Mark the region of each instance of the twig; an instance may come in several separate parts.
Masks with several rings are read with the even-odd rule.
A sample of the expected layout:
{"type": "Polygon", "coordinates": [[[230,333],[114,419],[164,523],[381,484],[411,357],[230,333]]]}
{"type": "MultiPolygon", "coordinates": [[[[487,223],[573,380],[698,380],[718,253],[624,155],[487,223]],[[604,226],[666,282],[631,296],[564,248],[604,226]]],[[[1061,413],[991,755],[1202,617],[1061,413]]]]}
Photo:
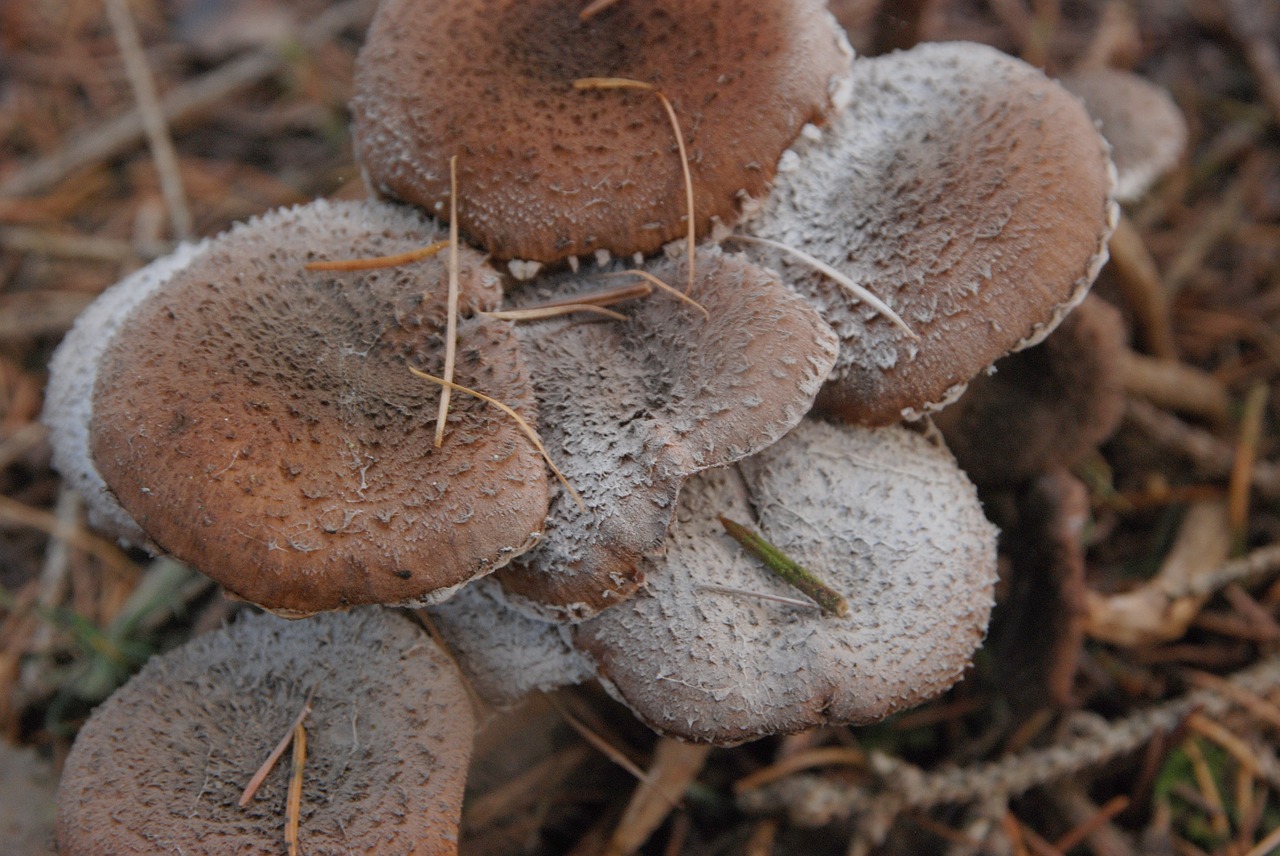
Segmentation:
{"type": "Polygon", "coordinates": [[[264,781],[295,737],[295,733],[311,710],[314,694],[318,685],[318,681],[308,692],[302,708],[290,725],[288,730],[249,782],[243,792],[238,804],[243,808],[251,802],[264,781]]]}
{"type": "MultiPolygon", "coordinates": [[[[71,142],[60,149],[23,167],[0,186],[0,197],[28,196],[41,192],[79,170],[123,153],[145,136],[144,122],[140,111],[136,108],[93,129],[78,131],[71,142]]],[[[231,61],[204,75],[174,88],[160,99],[161,115],[171,126],[189,119],[230,95],[278,72],[290,64],[290,52],[284,46],[255,52],[231,61]]],[[[330,40],[338,33],[351,27],[363,27],[372,16],[377,0],[347,0],[328,9],[300,31],[298,41],[304,49],[312,49],[330,40]]]]}
{"type": "Polygon", "coordinates": [[[448,279],[445,352],[442,389],[439,403],[434,443],[437,448],[442,447],[455,373],[457,342],[457,328],[459,304],[459,243],[457,209],[458,204],[457,155],[452,155],[449,162],[450,178],[450,213],[448,255],[448,279]]]}
{"type": "Polygon", "coordinates": [[[728,534],[748,552],[760,559],[772,573],[813,600],[827,615],[846,616],[850,610],[844,597],[764,538],[744,525],[720,515],[718,519],[728,534]]]}
{"type": "Polygon", "coordinates": [[[142,49],[141,40],[131,13],[123,0],[106,0],[106,12],[123,60],[124,65],[159,178],[160,189],[169,213],[173,235],[180,240],[191,237],[192,219],[178,165],[178,160],[168,125],[160,105],[154,80],[142,49]]]}

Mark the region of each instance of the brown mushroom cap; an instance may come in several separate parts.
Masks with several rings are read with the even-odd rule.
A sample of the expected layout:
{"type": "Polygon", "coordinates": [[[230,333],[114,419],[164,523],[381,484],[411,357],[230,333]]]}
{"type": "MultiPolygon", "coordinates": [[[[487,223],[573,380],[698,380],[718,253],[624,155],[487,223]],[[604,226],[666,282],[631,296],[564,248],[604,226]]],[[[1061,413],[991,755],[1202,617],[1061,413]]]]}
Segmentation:
{"type": "Polygon", "coordinates": [[[237,806],[243,789],[283,735],[314,687],[313,710],[304,722],[308,741],[301,802],[300,840],[305,853],[454,854],[474,725],[469,697],[451,662],[417,626],[388,610],[370,609],[291,622],[265,615],[250,616],[155,659],[96,710],[80,733],[66,763],[59,793],[58,841],[63,854],[209,854],[282,852],[289,758],[282,759],[248,807],[237,806]]]}
{"type": "Polygon", "coordinates": [[[842,339],[841,355],[818,405],[841,418],[865,424],[888,424],[954,400],[969,379],[1007,352],[1039,342],[1083,296],[1106,257],[1106,243],[1116,216],[1106,147],[1079,101],[1035,68],[982,45],[943,42],[854,63],[852,104],[814,144],[802,143],[783,162],[760,217],[747,225],[750,233],[786,243],[832,265],[892,307],[921,338],[914,340],[883,316],[851,297],[843,286],[771,250],[763,256],[817,306],[842,339]]]}
{"type": "MultiPolygon", "coordinates": [[[[306,613],[354,604],[420,602],[502,565],[536,541],[549,501],[544,461],[513,420],[485,402],[455,394],[442,449],[432,446],[439,388],[410,374],[408,364],[441,374],[445,309],[445,262],[440,259],[379,271],[343,273],[304,272],[303,263],[318,258],[373,256],[412,249],[436,238],[428,222],[409,210],[381,203],[320,204],[266,215],[211,242],[134,310],[102,354],[93,396],[92,459],[121,505],[161,548],[205,571],[237,595],[282,612],[306,613]]],[[[501,292],[496,274],[473,251],[463,253],[457,381],[495,396],[535,419],[535,406],[511,324],[469,313],[495,306],[501,292]]]]}
{"type": "Polygon", "coordinates": [[[649,563],[646,586],[632,600],[573,627],[573,643],[594,661],[604,685],[655,730],[690,740],[726,744],[827,724],[872,722],[942,691],[957,679],[985,635],[995,577],[995,529],[983,516],[974,489],[945,450],[902,428],[869,429],[807,421],[778,443],[731,469],[706,472],[686,485],[664,559],[649,563]],[[764,537],[846,597],[851,612],[842,618],[756,596],[802,597],[729,538],[716,518],[720,515],[759,527],[764,537]]]}
{"type": "Polygon", "coordinates": [[[484,702],[498,708],[512,708],[530,694],[585,682],[594,676],[591,667],[579,653],[570,646],[560,626],[533,618],[509,606],[497,581],[491,577],[474,581],[444,603],[429,607],[426,611],[471,687],[484,702]]]}
{"type": "Polygon", "coordinates": [[[729,4],[700,0],[651,0],[619,3],[584,22],[577,19],[583,5],[555,0],[489,0],[461,4],[386,0],[380,6],[358,60],[352,105],[356,149],[373,189],[445,216],[450,190],[449,158],[458,156],[458,223],[471,240],[499,258],[549,262],[604,249],[621,256],[652,251],[687,232],[683,172],[668,115],[652,91],[575,91],[574,79],[615,76],[654,84],[672,101],[689,148],[698,235],[707,234],[714,219],[736,221],[744,197],[763,195],[779,157],[807,122],[820,122],[832,108],[833,91],[847,71],[850,53],[841,31],[819,0],[749,0],[729,4]]]}
{"type": "MultiPolygon", "coordinates": [[[[835,337],[810,306],[787,290],[773,274],[741,256],[705,246],[696,254],[696,280],[689,296],[702,303],[709,316],[661,291],[637,303],[625,323],[580,316],[519,326],[538,400],[540,432],[551,454],[586,504],[585,515],[563,491],[553,499],[543,543],[499,574],[513,602],[543,617],[560,620],[579,619],[626,599],[640,582],[639,559],[660,553],[681,484],[696,471],[733,462],[771,444],[802,419],[836,355],[835,337]]],[[[585,275],[532,284],[519,299],[528,300],[617,286],[620,281],[585,275]]],[[[657,261],[647,269],[668,283],[686,283],[687,270],[682,259],[657,261]]]]}
{"type": "Polygon", "coordinates": [[[1111,155],[1117,170],[1116,198],[1122,202],[1136,201],[1182,157],[1187,145],[1188,129],[1182,113],[1165,90],[1133,73],[1111,69],[1093,69],[1064,76],[1058,82],[1084,101],[1088,113],[1099,123],[1101,133],[1111,146],[1111,155]]]}
{"type": "Polygon", "coordinates": [[[1090,295],[1040,344],[999,360],[991,373],[976,376],[959,399],[933,417],[961,467],[980,486],[1011,486],[1030,479],[1054,466],[1074,466],[1118,427],[1125,407],[1124,377],[1127,351],[1121,314],[1101,298],[1090,295]]]}

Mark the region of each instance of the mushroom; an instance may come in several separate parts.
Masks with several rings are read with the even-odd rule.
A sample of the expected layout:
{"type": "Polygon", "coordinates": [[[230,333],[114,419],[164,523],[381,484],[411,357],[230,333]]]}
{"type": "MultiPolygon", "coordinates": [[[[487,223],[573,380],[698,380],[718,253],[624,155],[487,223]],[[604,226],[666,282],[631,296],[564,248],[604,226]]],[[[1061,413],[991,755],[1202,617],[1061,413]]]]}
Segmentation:
{"type": "Polygon", "coordinates": [[[1107,257],[1106,243],[1118,212],[1111,198],[1112,172],[1105,145],[1078,100],[1033,67],[979,44],[924,44],[908,51],[853,63],[853,102],[816,141],[804,138],[784,160],[758,218],[745,224],[748,234],[784,243],[832,266],[889,305],[919,338],[859,301],[845,285],[800,265],[779,250],[750,248],[816,305],[841,338],[841,355],[817,406],[842,419],[875,426],[913,417],[955,400],[969,379],[1004,354],[1039,342],[1084,295],[1107,257]]]}
{"type": "Polygon", "coordinates": [[[499,709],[514,707],[530,694],[583,683],[595,674],[583,656],[570,646],[560,625],[533,618],[509,605],[498,582],[492,576],[472,582],[444,603],[425,608],[426,612],[472,689],[487,704],[499,709]]]}
{"type": "Polygon", "coordinates": [[[66,763],[59,792],[58,843],[62,854],[214,854],[281,851],[288,762],[268,775],[253,801],[240,808],[242,791],[306,703],[313,708],[303,723],[306,735],[299,836],[305,853],[456,854],[463,789],[474,729],[469,697],[452,663],[417,626],[389,610],[368,608],[291,623],[268,615],[251,615],[150,661],[139,674],[96,709],[80,733],[66,763]]]}
{"type": "MultiPolygon", "coordinates": [[[[271,609],[294,615],[362,603],[419,603],[441,598],[462,583],[500,567],[536,542],[550,496],[544,462],[518,424],[488,403],[458,396],[441,449],[432,445],[438,389],[410,374],[409,365],[435,371],[444,351],[444,262],[436,260],[381,271],[307,272],[303,264],[322,257],[383,255],[422,245],[437,237],[430,222],[411,210],[382,203],[318,203],[262,216],[123,282],[73,330],[54,362],[47,413],[59,461],[112,521],[124,511],[136,524],[118,527],[136,541],[141,530],[149,542],[206,572],[235,594],[271,609]]],[[[499,279],[473,250],[461,253],[461,302],[457,378],[465,386],[481,388],[534,418],[535,406],[511,323],[476,314],[498,305],[499,279]]]]}
{"type": "Polygon", "coordinates": [[[1059,82],[1068,90],[1082,99],[1088,112],[1097,122],[1103,136],[1111,146],[1111,155],[1117,170],[1116,198],[1123,203],[1134,202],[1143,196],[1153,183],[1175,165],[1182,156],[1187,144],[1188,130],[1182,113],[1165,90],[1133,73],[1112,69],[1092,69],[1063,76],[1059,82]]]}
{"type": "Polygon", "coordinates": [[[825,724],[868,723],[942,692],[960,676],[985,633],[995,578],[995,529],[983,516],[974,489],[945,450],[905,428],[866,429],[807,420],[781,441],[733,468],[706,472],[686,485],[663,559],[647,562],[647,585],[632,599],[572,628],[572,642],[593,661],[603,685],[655,730],[691,741],[729,744],[825,724]],[[716,519],[720,515],[742,521],[755,519],[765,538],[846,598],[851,608],[846,616],[829,615],[793,602],[798,595],[731,540],[716,519]]]}
{"type": "Polygon", "coordinates": [[[473,242],[498,258],[549,262],[605,250],[620,256],[648,253],[687,232],[683,172],[670,118],[652,91],[575,91],[574,80],[603,77],[632,79],[657,88],[671,103],[688,146],[697,235],[707,235],[714,221],[735,222],[746,198],[764,194],[778,159],[807,123],[821,123],[840,98],[851,54],[843,34],[820,0],[752,0],[730,4],[684,0],[619,3],[583,21],[578,6],[558,0],[492,0],[462,4],[388,0],[380,5],[357,63],[352,109],[356,153],[374,191],[414,203],[443,217],[450,190],[448,160],[458,155],[458,224],[473,242]]]}
{"type": "MultiPolygon", "coordinates": [[[[624,322],[563,318],[520,326],[519,332],[538,399],[539,431],[552,455],[586,503],[582,512],[562,492],[553,499],[542,544],[498,574],[515,605],[545,619],[580,619],[626,599],[642,581],[640,558],[660,554],[682,482],[691,474],[754,454],[788,432],[808,410],[837,353],[834,335],[810,306],[787,290],[773,274],[738,255],[709,246],[697,250],[695,287],[687,296],[699,302],[700,309],[666,294],[655,294],[636,306],[624,322]]],[[[586,272],[533,283],[514,298],[526,302],[617,283],[586,272]]],[[[687,271],[682,259],[653,262],[644,272],[670,282],[683,282],[687,271]]]]}
{"type": "Polygon", "coordinates": [[[1043,343],[996,361],[992,371],[975,377],[959,399],[933,417],[961,467],[979,487],[1008,487],[1021,484],[1055,467],[1070,467],[1080,462],[1118,427],[1124,411],[1127,356],[1125,329],[1119,312],[1101,298],[1090,294],[1043,343]]]}

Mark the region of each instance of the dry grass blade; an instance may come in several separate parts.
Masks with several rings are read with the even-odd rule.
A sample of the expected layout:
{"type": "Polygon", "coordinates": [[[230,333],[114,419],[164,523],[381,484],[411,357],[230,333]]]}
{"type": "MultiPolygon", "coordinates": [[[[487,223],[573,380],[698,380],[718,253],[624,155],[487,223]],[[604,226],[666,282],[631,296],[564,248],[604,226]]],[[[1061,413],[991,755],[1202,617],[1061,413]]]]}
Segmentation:
{"type": "Polygon", "coordinates": [[[312,709],[312,701],[317,684],[310,689],[302,707],[285,734],[246,786],[238,803],[240,807],[245,807],[251,802],[267,776],[293,740],[296,732],[312,709]]]}
{"type": "Polygon", "coordinates": [[[483,393],[430,374],[408,365],[409,371],[419,377],[447,388],[451,390],[461,392],[497,407],[516,421],[518,425],[542,456],[548,466],[576,503],[580,511],[586,513],[587,509],[583,500],[551,458],[536,431],[520,414],[508,405],[483,393]]]}
{"type": "Polygon", "coordinates": [[[457,155],[450,157],[450,209],[447,312],[445,361],[443,378],[444,384],[439,405],[434,443],[437,448],[442,446],[449,407],[451,387],[454,378],[457,344],[457,330],[459,293],[459,256],[457,213],[457,155]]]}
{"type": "Polygon", "coordinates": [[[600,316],[619,321],[627,321],[627,316],[597,305],[581,303],[561,303],[554,306],[542,306],[523,309],[483,312],[479,314],[495,319],[515,322],[541,320],[583,312],[600,316]]]}
{"type": "Polygon", "coordinates": [[[594,0],[579,13],[579,21],[586,21],[608,8],[614,5],[619,0],[594,0]]]}
{"type": "Polygon", "coordinates": [[[762,592],[757,592],[710,583],[699,583],[697,589],[769,601],[811,610],[821,610],[822,606],[812,601],[786,597],[762,592]]]}
{"type": "Polygon", "coordinates": [[[434,242],[419,248],[401,253],[383,256],[359,259],[348,259],[308,262],[304,267],[307,271],[354,271],[387,268],[404,265],[435,256],[443,249],[451,245],[448,240],[434,242]]]}
{"type": "Polygon", "coordinates": [[[1243,546],[1247,534],[1249,502],[1253,479],[1254,466],[1258,457],[1258,450],[1262,437],[1263,422],[1269,397],[1268,385],[1260,383],[1252,388],[1246,397],[1242,411],[1238,443],[1229,481],[1228,504],[1231,530],[1235,544],[1243,546]]]}
{"type": "Polygon", "coordinates": [[[699,311],[707,319],[711,319],[708,311],[702,304],[695,300],[686,293],[682,292],[668,284],[658,277],[649,272],[638,269],[630,269],[625,271],[606,274],[608,276],[634,275],[642,278],[660,290],[666,292],[682,302],[686,303],[699,311]]]}
{"type": "Polygon", "coordinates": [[[781,242],[757,236],[734,234],[728,239],[767,246],[786,253],[831,279],[846,289],[855,297],[871,306],[888,319],[911,338],[918,340],[918,336],[890,306],[864,287],[859,285],[835,268],[811,255],[781,242]]]}
{"type": "Polygon", "coordinates": [[[301,721],[293,729],[293,747],[291,771],[287,796],[285,838],[289,856],[299,856],[299,829],[303,774],[306,760],[306,731],[301,721]]]}
{"type": "Polygon", "coordinates": [[[701,772],[712,747],[687,743],[664,737],[659,740],[648,773],[633,795],[604,852],[610,856],[629,856],[640,848],[674,808],[678,807],[685,791],[701,772]]]}
{"type": "Polygon", "coordinates": [[[650,83],[624,78],[598,77],[576,79],[573,84],[575,89],[585,90],[598,89],[637,89],[653,92],[662,104],[672,128],[679,152],[686,197],[688,260],[688,289],[692,290],[695,278],[696,223],[693,184],[687,151],[681,127],[673,106],[665,94],[650,83]]]}

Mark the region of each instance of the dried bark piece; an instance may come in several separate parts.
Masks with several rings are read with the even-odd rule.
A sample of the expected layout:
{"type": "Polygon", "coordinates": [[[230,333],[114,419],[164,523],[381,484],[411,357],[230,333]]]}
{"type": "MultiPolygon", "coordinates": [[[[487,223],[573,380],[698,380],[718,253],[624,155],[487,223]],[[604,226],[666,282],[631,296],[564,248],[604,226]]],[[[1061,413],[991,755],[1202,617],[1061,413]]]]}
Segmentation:
{"type": "Polygon", "coordinates": [[[596,664],[602,683],[655,730],[690,740],[728,744],[824,724],[872,722],[942,691],[958,678],[983,637],[991,607],[995,572],[995,529],[983,516],[974,489],[945,450],[902,428],[869,429],[806,421],[780,442],[731,469],[706,472],[685,487],[665,558],[648,563],[646,587],[629,602],[573,627],[573,642],[596,664]],[[775,578],[725,534],[716,518],[754,519],[766,538],[847,598],[851,613],[841,618],[763,597],[796,597],[796,592],[775,578]]]}
{"type": "Polygon", "coordinates": [[[491,577],[474,581],[444,603],[427,608],[427,612],[472,688],[484,702],[498,708],[512,708],[530,694],[585,682],[594,676],[590,666],[568,642],[561,626],[533,618],[509,605],[499,584],[491,577]]]}
{"type": "Polygon", "coordinates": [[[1187,145],[1188,129],[1182,113],[1165,90],[1133,73],[1114,69],[1092,69],[1063,76],[1059,82],[1083,101],[1088,112],[1098,123],[1103,136],[1111,146],[1111,156],[1117,169],[1116,199],[1126,203],[1136,201],[1162,176],[1175,166],[1184,153],[1187,145]]]}
{"type": "Polygon", "coordinates": [[[1097,296],[1088,296],[1043,343],[996,361],[992,372],[976,376],[960,398],[933,417],[962,469],[981,487],[1021,484],[1054,467],[1073,467],[1117,429],[1124,412],[1127,350],[1123,322],[1118,311],[1097,296]]]}
{"type": "Polygon", "coordinates": [[[461,803],[474,728],[469,697],[453,665],[414,624],[387,610],[367,609],[292,622],[265,615],[250,616],[152,660],[137,676],[93,712],[68,757],[59,792],[58,840],[63,854],[160,853],[212,854],[281,851],[287,771],[276,768],[247,807],[238,807],[242,790],[298,713],[313,687],[312,711],[305,721],[307,748],[300,830],[303,851],[312,855],[352,853],[455,854],[461,803]]]}
{"type": "Polygon", "coordinates": [[[498,258],[549,262],[604,249],[621,256],[651,252],[686,233],[683,173],[668,116],[652,92],[575,91],[575,79],[606,77],[633,79],[652,84],[672,101],[689,148],[699,237],[708,233],[714,220],[735,222],[745,198],[764,194],[778,159],[807,123],[821,122],[832,109],[852,55],[840,29],[819,0],[722,4],[700,0],[663,0],[618,4],[583,22],[579,6],[559,0],[487,0],[462,4],[390,0],[381,4],[358,60],[352,106],[356,150],[375,191],[417,204],[443,217],[449,193],[448,158],[458,154],[459,227],[476,243],[498,258]]]}
{"type": "Polygon", "coordinates": [[[1033,67],[981,45],[945,42],[854,63],[854,101],[815,142],[802,141],[783,162],[760,217],[746,225],[751,234],[783,242],[832,265],[891,306],[919,336],[918,341],[851,296],[842,286],[772,250],[759,255],[813,302],[842,339],[841,356],[818,405],[841,419],[866,424],[888,424],[954,401],[971,377],[1005,354],[1039,342],[1084,295],[1106,258],[1106,243],[1118,212],[1111,198],[1112,171],[1104,143],[1078,100],[1033,67]]]}
{"type": "MultiPolygon", "coordinates": [[[[772,274],[743,257],[706,246],[697,252],[695,288],[689,295],[707,309],[707,316],[682,301],[657,293],[636,305],[625,323],[562,318],[518,328],[538,396],[539,430],[552,456],[587,504],[584,515],[563,492],[553,499],[543,543],[499,576],[515,604],[545,618],[575,621],[626,599],[642,581],[639,560],[660,553],[681,485],[693,472],[734,462],[771,444],[802,419],[835,357],[835,338],[813,309],[791,293],[772,274]]],[[[563,296],[568,289],[583,292],[618,283],[582,275],[527,290],[525,299],[563,296]]],[[[647,269],[668,283],[684,283],[687,271],[681,261],[663,260],[647,269]]]]}
{"type": "MultiPolygon", "coordinates": [[[[99,351],[82,343],[105,334],[95,322],[78,325],[64,350],[98,357],[90,413],[80,413],[68,442],[87,442],[91,463],[116,499],[154,544],[212,576],[235,594],[282,613],[299,614],[363,603],[419,603],[443,596],[452,588],[495,569],[532,545],[543,523],[549,494],[543,460],[514,420],[484,402],[457,396],[441,449],[432,445],[439,388],[411,375],[408,365],[438,373],[444,350],[445,261],[437,259],[397,268],[353,273],[304,271],[303,264],[316,259],[377,256],[415,248],[438,237],[429,221],[406,209],[380,203],[318,204],[270,214],[234,229],[139,283],[152,289],[122,320],[110,312],[111,341],[99,351]]],[[[457,381],[499,398],[534,419],[535,404],[511,324],[474,314],[497,305],[500,280],[473,250],[463,252],[457,381]]],[[[71,355],[54,370],[77,374],[71,355]]],[[[85,454],[77,447],[63,454],[65,460],[85,454]]]]}

